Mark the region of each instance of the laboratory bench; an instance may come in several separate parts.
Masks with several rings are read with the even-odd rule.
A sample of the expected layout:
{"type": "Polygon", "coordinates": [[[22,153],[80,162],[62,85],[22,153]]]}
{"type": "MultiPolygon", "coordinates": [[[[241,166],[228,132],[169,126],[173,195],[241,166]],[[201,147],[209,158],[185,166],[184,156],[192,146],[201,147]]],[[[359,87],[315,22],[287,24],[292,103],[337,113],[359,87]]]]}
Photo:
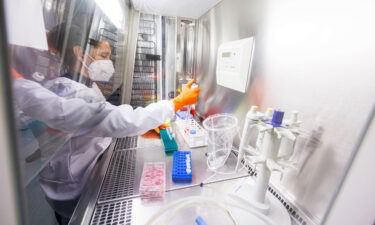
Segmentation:
{"type": "MultiPolygon", "coordinates": [[[[143,224],[160,209],[174,201],[189,196],[199,196],[205,191],[207,195],[207,187],[212,187],[217,188],[232,183],[237,182],[248,175],[248,169],[243,169],[240,173],[215,174],[207,168],[206,159],[207,147],[203,147],[190,149],[178,132],[174,132],[179,147],[179,151],[191,151],[193,178],[191,183],[187,183],[181,184],[172,182],[172,174],[173,156],[166,156],[161,139],[147,139],[140,136],[136,137],[131,137],[119,138],[113,142],[97,163],[86,185],[79,202],[70,222],[71,225],[80,224],[84,225],[109,224],[123,224],[127,225],[134,224],[143,224]],[[166,170],[166,190],[164,198],[160,200],[146,201],[142,199],[139,193],[139,188],[144,162],[165,162],[166,170]]],[[[236,162],[236,157],[232,152],[226,164],[222,170],[227,172],[234,169],[236,162]]],[[[194,224],[194,220],[188,215],[185,217],[193,222],[181,221],[181,224],[194,224]]]]}

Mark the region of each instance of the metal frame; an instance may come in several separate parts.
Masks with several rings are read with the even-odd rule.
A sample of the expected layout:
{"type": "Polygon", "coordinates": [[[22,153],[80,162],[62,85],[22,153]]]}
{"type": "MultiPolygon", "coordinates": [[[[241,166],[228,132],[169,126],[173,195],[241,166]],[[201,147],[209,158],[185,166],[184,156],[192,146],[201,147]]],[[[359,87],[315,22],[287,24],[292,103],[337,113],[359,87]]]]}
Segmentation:
{"type": "Polygon", "coordinates": [[[135,62],[137,37],[139,24],[139,20],[140,14],[138,11],[132,10],[130,17],[131,18],[129,30],[129,36],[128,34],[129,39],[127,45],[127,52],[125,62],[125,72],[123,76],[124,83],[123,84],[121,91],[121,103],[124,104],[130,104],[132,91],[132,87],[134,70],[134,66],[135,62]]]}
{"type": "Polygon", "coordinates": [[[6,30],[4,1],[0,1],[0,82],[0,99],[1,97],[0,106],[0,131],[2,135],[0,144],[3,154],[0,160],[1,168],[1,177],[2,183],[0,195],[3,200],[12,202],[6,202],[8,211],[1,212],[2,220],[10,225],[21,224],[28,224],[26,214],[25,200],[20,169],[18,151],[15,150],[18,148],[16,138],[17,136],[14,122],[12,89],[11,74],[9,70],[8,45],[6,34],[7,34],[6,30]]]}

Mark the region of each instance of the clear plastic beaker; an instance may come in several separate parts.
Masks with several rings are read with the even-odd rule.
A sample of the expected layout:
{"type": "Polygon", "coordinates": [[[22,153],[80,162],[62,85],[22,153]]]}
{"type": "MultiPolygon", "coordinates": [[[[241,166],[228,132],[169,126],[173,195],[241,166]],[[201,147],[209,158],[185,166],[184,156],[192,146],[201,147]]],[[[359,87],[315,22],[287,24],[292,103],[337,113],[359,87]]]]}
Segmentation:
{"type": "Polygon", "coordinates": [[[225,163],[232,149],[233,141],[234,138],[237,133],[237,119],[234,115],[230,114],[216,114],[207,118],[203,121],[203,125],[207,132],[208,136],[208,157],[207,161],[210,169],[215,170],[223,166],[225,163]]]}

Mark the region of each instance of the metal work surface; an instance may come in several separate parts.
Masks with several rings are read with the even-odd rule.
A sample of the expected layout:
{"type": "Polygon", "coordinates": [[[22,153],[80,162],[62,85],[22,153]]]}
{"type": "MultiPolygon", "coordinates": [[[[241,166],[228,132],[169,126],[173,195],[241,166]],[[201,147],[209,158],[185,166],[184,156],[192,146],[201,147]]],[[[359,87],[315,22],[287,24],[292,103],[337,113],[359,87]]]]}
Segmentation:
{"type": "MultiPolygon", "coordinates": [[[[192,151],[192,156],[193,178],[192,182],[189,186],[193,186],[198,185],[203,182],[215,181],[222,180],[230,179],[236,177],[240,177],[247,174],[245,169],[239,173],[231,174],[229,173],[234,169],[236,162],[236,156],[233,154],[230,155],[226,164],[221,171],[229,174],[222,174],[214,176],[213,177],[214,173],[207,168],[206,161],[206,155],[207,147],[196,148],[190,149],[187,144],[179,133],[175,133],[177,142],[179,147],[179,151],[192,151]]],[[[167,176],[166,191],[180,188],[188,186],[186,184],[177,184],[173,182],[171,177],[173,162],[173,157],[169,157],[165,155],[163,145],[161,140],[152,140],[148,139],[140,138],[138,143],[139,147],[137,151],[136,178],[136,187],[139,187],[140,178],[142,171],[144,162],[155,162],[162,161],[166,163],[166,174],[167,176]]]]}
{"type": "MultiPolygon", "coordinates": [[[[206,147],[201,148],[189,149],[183,139],[179,134],[175,134],[180,151],[184,151],[188,150],[192,152],[193,181],[189,184],[177,184],[172,182],[171,173],[173,161],[173,157],[166,156],[164,152],[164,148],[160,139],[149,139],[138,137],[137,148],[121,149],[117,148],[123,140],[118,139],[115,150],[113,152],[109,165],[96,173],[106,174],[102,181],[95,180],[94,183],[89,183],[87,186],[97,190],[100,186],[100,193],[90,195],[99,197],[91,198],[85,194],[82,198],[87,200],[80,202],[70,224],[129,224],[131,218],[131,224],[142,224],[138,217],[134,221],[134,213],[142,213],[139,191],[140,180],[144,162],[165,162],[166,166],[166,201],[149,203],[153,206],[149,209],[154,211],[158,209],[177,198],[173,192],[186,193],[180,197],[191,195],[188,193],[195,194],[194,190],[200,190],[201,184],[218,183],[226,182],[247,176],[248,172],[245,168],[239,173],[233,174],[227,173],[234,169],[236,162],[236,156],[231,154],[226,165],[221,171],[229,174],[215,174],[211,171],[207,169],[205,152],[207,151],[206,147]],[[132,211],[132,204],[137,204],[137,210],[132,211]],[[85,205],[88,201],[90,205],[85,205]],[[96,204],[94,208],[93,202],[96,204]]],[[[144,215],[152,216],[151,212],[144,215]]],[[[131,139],[125,139],[128,143],[131,139]]],[[[126,142],[125,146],[130,146],[126,142]]],[[[143,215],[144,219],[148,218],[143,215]]]]}
{"type": "MultiPolygon", "coordinates": [[[[115,151],[108,169],[98,201],[99,204],[135,197],[139,197],[139,189],[140,181],[143,169],[143,164],[146,162],[166,162],[166,191],[183,188],[190,186],[197,186],[204,182],[223,180],[246,175],[247,173],[245,169],[240,173],[220,175],[213,176],[213,172],[207,169],[206,162],[206,147],[202,148],[189,149],[183,139],[179,134],[176,134],[180,152],[181,151],[189,150],[192,152],[193,172],[193,180],[191,184],[177,184],[173,182],[171,177],[173,161],[173,157],[169,157],[165,155],[163,145],[160,139],[149,139],[138,137],[137,148],[133,148],[118,150],[115,151]]],[[[236,161],[235,155],[231,154],[226,165],[222,170],[224,172],[230,172],[234,168],[236,161]]]]}
{"type": "MultiPolygon", "coordinates": [[[[99,219],[95,220],[95,218],[107,218],[101,220],[102,224],[113,224],[114,218],[125,222],[119,224],[146,225],[153,215],[158,215],[164,207],[174,202],[192,197],[205,197],[223,200],[229,196],[223,196],[222,192],[227,193],[230,191],[234,191],[237,186],[242,184],[244,178],[214,182],[205,185],[192,187],[184,189],[180,189],[166,192],[165,196],[163,200],[151,201],[143,200],[140,198],[127,199],[97,206],[94,217],[94,221],[100,221],[99,219]],[[111,207],[113,213],[107,213],[111,207]],[[103,213],[103,205],[105,208],[105,213],[103,213]]],[[[216,224],[225,224],[226,217],[219,212],[209,207],[189,207],[182,212],[168,213],[164,214],[163,218],[170,216],[172,220],[170,224],[195,224],[194,221],[197,216],[201,215],[210,220],[215,219],[219,222],[216,224]]],[[[229,207],[232,215],[238,224],[249,224],[250,221],[253,224],[265,224],[253,215],[244,211],[239,212],[234,208],[229,207]]],[[[268,193],[268,198],[274,198],[276,197],[268,193]]],[[[172,208],[167,212],[173,212],[176,208],[172,208]]],[[[91,224],[100,224],[94,222],[91,224]]]]}
{"type": "MultiPolygon", "coordinates": [[[[161,201],[153,201],[149,202],[138,198],[132,199],[131,225],[145,225],[148,220],[156,213],[162,208],[175,201],[194,196],[201,196],[214,197],[220,195],[216,192],[223,188],[230,185],[235,185],[239,180],[229,180],[231,181],[220,182],[209,184],[203,186],[199,186],[191,187],[187,189],[181,189],[167,192],[163,200],[161,201]]],[[[196,212],[189,211],[188,215],[174,219],[172,224],[195,224],[194,220],[196,217],[196,212]]],[[[205,211],[203,208],[201,211],[205,211]]]]}
{"type": "MultiPolygon", "coordinates": [[[[164,152],[164,148],[160,139],[148,139],[138,136],[136,144],[137,148],[123,149],[118,149],[114,147],[125,141],[129,142],[134,139],[129,138],[117,139],[116,145],[113,143],[113,150],[103,157],[101,164],[94,172],[93,177],[89,182],[87,191],[80,202],[70,224],[143,224],[156,212],[163,207],[174,201],[185,197],[194,196],[198,196],[210,194],[211,189],[203,188],[213,186],[217,190],[224,192],[233,191],[242,181],[243,177],[256,176],[256,173],[252,167],[246,166],[240,173],[234,174],[215,174],[207,169],[205,152],[208,151],[206,147],[190,149],[179,133],[175,134],[180,151],[188,150],[192,152],[193,172],[193,180],[191,184],[177,184],[172,182],[171,176],[171,172],[173,157],[166,156],[164,152]],[[163,201],[142,201],[138,191],[144,162],[165,162],[166,166],[166,193],[163,201]],[[98,179],[95,174],[102,174],[98,179]],[[111,160],[109,164],[109,157],[111,160]]],[[[270,185],[268,195],[269,198],[276,198],[287,210],[291,216],[293,225],[297,225],[316,224],[292,202],[285,198],[277,187],[270,185]]],[[[230,172],[234,167],[236,162],[236,158],[235,154],[231,154],[227,163],[222,170],[222,172],[230,172]]],[[[245,218],[250,215],[244,215],[245,218]]],[[[125,145],[129,146],[127,142],[125,145]]]]}

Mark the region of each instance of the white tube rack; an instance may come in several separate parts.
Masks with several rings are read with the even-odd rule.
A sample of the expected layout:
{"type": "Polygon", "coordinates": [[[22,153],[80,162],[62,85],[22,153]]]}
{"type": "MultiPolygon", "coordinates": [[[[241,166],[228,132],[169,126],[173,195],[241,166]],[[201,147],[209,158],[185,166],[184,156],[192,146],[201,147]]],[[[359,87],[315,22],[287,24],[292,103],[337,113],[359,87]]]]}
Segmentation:
{"type": "Polygon", "coordinates": [[[177,116],[176,123],[179,132],[190,148],[194,148],[198,147],[207,146],[207,133],[199,123],[193,119],[188,119],[188,121],[182,119],[178,117],[177,116]],[[195,134],[190,132],[194,130],[195,134]]]}

